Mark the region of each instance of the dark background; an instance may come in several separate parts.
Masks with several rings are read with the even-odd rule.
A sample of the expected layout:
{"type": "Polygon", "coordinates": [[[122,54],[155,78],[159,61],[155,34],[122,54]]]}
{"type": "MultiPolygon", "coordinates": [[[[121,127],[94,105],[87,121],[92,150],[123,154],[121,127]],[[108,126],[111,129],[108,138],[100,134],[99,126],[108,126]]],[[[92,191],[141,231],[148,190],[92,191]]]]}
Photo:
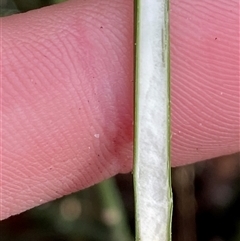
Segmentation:
{"type": "MultiPolygon", "coordinates": [[[[132,174],[120,175],[88,189],[81,191],[46,204],[0,222],[0,241],[133,241],[134,233],[134,204],[132,178],[132,174]]],[[[240,155],[238,153],[230,156],[226,156],[187,166],[172,169],[172,180],[174,203],[172,231],[173,231],[173,241],[240,241],[240,155]]],[[[63,1],[64,0],[0,0],[1,16],[19,13],[63,1]]]]}

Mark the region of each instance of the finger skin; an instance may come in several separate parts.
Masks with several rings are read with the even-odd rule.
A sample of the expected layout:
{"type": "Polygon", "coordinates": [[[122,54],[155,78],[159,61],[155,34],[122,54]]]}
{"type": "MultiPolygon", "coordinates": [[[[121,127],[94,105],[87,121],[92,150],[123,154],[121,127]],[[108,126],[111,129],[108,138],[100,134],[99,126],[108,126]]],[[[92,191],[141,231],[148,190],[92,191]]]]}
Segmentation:
{"type": "Polygon", "coordinates": [[[132,24],[131,3],[118,1],[111,3],[107,1],[86,1],[79,5],[76,1],[3,19],[3,106],[3,136],[1,208],[1,219],[10,215],[86,187],[121,172],[129,172],[132,167],[132,135],[133,89],[133,61],[132,26],[126,26],[126,22],[132,24]]]}
{"type": "MultiPolygon", "coordinates": [[[[2,138],[0,219],[2,219],[58,197],[89,186],[120,172],[129,172],[132,166],[133,78],[133,9],[132,1],[90,1],[72,1],[54,6],[2,19],[2,43],[3,47],[2,60],[2,138]]],[[[172,166],[181,165],[239,151],[239,49],[238,0],[220,1],[215,5],[209,0],[198,2],[190,0],[173,0],[171,4],[171,85],[172,127],[172,166]]]]}
{"type": "Polygon", "coordinates": [[[240,91],[239,66],[239,0],[224,1],[226,0],[217,1],[205,0],[201,1],[183,0],[171,1],[171,71],[172,83],[171,87],[172,129],[172,147],[171,157],[173,166],[190,163],[232,153],[238,152],[240,148],[240,135],[239,131],[240,127],[240,101],[239,97],[240,91]]]}

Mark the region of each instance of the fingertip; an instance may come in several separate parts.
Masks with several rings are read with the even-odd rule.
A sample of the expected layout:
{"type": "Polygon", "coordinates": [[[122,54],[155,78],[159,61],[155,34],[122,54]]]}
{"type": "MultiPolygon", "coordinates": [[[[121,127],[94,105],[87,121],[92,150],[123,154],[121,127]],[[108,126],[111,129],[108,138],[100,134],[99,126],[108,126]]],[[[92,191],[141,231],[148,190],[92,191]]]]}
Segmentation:
{"type": "Polygon", "coordinates": [[[3,34],[5,39],[3,53],[3,141],[2,190],[1,219],[28,209],[41,203],[46,202],[94,184],[121,172],[129,172],[132,167],[132,133],[133,87],[133,46],[132,25],[128,25],[132,20],[132,6],[129,2],[115,1],[110,3],[106,1],[97,2],[93,1],[70,1],[65,3],[6,18],[3,22],[5,27],[3,34]],[[19,203],[12,202],[13,198],[19,203]],[[11,30],[14,35],[10,35],[11,30]]]}

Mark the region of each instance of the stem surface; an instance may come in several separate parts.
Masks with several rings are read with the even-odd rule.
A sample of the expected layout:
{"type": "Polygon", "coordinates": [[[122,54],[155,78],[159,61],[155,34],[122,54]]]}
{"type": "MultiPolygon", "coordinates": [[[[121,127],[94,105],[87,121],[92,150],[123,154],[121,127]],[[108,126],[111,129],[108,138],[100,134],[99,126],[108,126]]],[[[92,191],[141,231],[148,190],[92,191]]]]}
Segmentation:
{"type": "Polygon", "coordinates": [[[136,240],[147,241],[171,241],[171,235],[172,197],[171,189],[169,155],[170,151],[169,110],[169,42],[168,19],[168,0],[138,0],[136,3],[136,12],[137,16],[136,23],[136,65],[135,98],[135,127],[134,176],[136,215],[136,230],[137,236],[136,240]]]}

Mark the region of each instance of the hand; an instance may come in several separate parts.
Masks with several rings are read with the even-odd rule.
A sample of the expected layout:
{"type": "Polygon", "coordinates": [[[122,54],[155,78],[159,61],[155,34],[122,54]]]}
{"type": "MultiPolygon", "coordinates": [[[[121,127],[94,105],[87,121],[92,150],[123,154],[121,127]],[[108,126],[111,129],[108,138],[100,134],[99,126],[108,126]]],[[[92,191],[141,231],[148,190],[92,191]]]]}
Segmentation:
{"type": "MultiPolygon", "coordinates": [[[[73,1],[22,14],[15,15],[1,19],[2,27],[2,48],[1,63],[2,67],[1,118],[2,131],[0,220],[61,196],[97,183],[120,172],[129,172],[132,168],[133,79],[133,0],[73,1]]],[[[171,0],[171,84],[172,122],[172,165],[177,166],[239,151],[239,45],[238,0],[213,1],[171,0]]]]}

